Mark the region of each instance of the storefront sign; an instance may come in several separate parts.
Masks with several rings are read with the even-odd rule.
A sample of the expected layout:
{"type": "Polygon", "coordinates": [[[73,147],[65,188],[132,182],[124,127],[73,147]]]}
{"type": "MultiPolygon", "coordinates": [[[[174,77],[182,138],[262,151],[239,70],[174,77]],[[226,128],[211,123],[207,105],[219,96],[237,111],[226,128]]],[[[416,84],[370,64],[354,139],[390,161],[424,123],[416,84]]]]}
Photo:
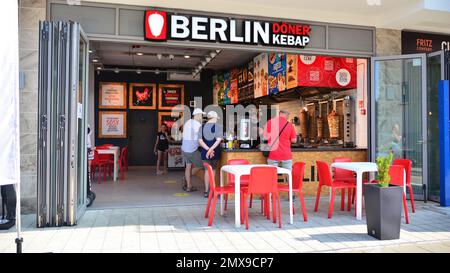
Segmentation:
{"type": "Polygon", "coordinates": [[[402,31],[402,54],[427,53],[443,50],[443,49],[450,50],[450,35],[442,35],[426,33],[414,32],[402,31]]]}
{"type": "Polygon", "coordinates": [[[152,110],[156,109],[156,84],[136,83],[131,83],[129,89],[129,109],[139,109],[152,110]]]}
{"type": "Polygon", "coordinates": [[[111,109],[126,109],[126,83],[116,82],[99,82],[99,108],[102,109],[108,108],[111,109]]]}
{"type": "Polygon", "coordinates": [[[235,19],[228,19],[194,15],[190,15],[174,14],[162,11],[154,10],[148,10],[145,14],[144,22],[145,34],[145,38],[149,40],[164,41],[170,39],[190,40],[211,42],[249,44],[257,44],[267,46],[276,46],[304,48],[310,41],[310,36],[311,28],[309,25],[283,22],[275,22],[253,21],[249,20],[239,21],[235,19]]]}
{"type": "Polygon", "coordinates": [[[101,111],[99,113],[99,138],[127,138],[126,121],[126,112],[101,111]]]}
{"type": "Polygon", "coordinates": [[[175,106],[184,104],[184,85],[180,84],[160,84],[159,87],[159,106],[158,106],[160,110],[171,110],[175,106]]]}

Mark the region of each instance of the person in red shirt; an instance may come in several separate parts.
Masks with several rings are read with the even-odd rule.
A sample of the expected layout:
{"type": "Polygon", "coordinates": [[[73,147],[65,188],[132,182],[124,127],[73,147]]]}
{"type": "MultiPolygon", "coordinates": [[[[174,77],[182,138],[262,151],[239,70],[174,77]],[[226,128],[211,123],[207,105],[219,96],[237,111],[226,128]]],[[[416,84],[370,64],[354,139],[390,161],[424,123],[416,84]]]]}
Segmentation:
{"type": "Polygon", "coordinates": [[[264,138],[268,140],[268,145],[271,147],[267,162],[269,165],[278,166],[281,164],[281,167],[292,170],[292,163],[291,143],[297,142],[297,137],[296,133],[295,128],[292,123],[289,122],[289,117],[290,113],[286,110],[280,110],[279,115],[273,118],[266,123],[264,130],[264,138]],[[279,136],[277,140],[278,134],[279,136]]]}

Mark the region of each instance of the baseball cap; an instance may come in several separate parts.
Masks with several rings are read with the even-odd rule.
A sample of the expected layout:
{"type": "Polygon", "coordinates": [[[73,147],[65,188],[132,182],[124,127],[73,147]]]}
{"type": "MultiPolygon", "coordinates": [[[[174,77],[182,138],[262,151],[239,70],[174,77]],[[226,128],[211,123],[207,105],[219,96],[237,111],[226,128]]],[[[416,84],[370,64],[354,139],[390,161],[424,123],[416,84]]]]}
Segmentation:
{"type": "Polygon", "coordinates": [[[207,114],[207,116],[209,119],[214,118],[219,119],[218,114],[214,111],[209,111],[207,114]]]}
{"type": "Polygon", "coordinates": [[[198,114],[203,114],[201,115],[206,114],[199,108],[195,108],[192,114],[194,116],[198,114]]]}

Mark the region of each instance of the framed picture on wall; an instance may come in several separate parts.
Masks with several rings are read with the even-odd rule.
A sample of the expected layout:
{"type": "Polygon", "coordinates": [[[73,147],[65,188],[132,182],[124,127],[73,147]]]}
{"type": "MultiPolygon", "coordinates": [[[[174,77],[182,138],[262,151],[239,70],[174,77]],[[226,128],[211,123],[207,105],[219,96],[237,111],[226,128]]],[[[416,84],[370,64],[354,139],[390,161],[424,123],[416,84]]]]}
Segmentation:
{"type": "Polygon", "coordinates": [[[133,83],[129,85],[129,109],[137,109],[152,110],[156,109],[156,84],[142,83],[133,83]]]}
{"type": "Polygon", "coordinates": [[[173,126],[177,126],[179,125],[174,125],[176,121],[177,121],[180,119],[182,120],[178,123],[182,125],[183,123],[184,125],[183,114],[182,112],[158,112],[158,131],[162,124],[166,124],[168,128],[168,132],[170,133],[173,126]]]}
{"type": "Polygon", "coordinates": [[[99,109],[126,109],[127,105],[126,100],[126,96],[127,90],[125,82],[99,82],[99,109]]]}
{"type": "Polygon", "coordinates": [[[172,110],[173,107],[177,105],[183,105],[184,103],[184,85],[182,84],[160,84],[159,87],[159,104],[158,108],[161,110],[172,110]]]}
{"type": "Polygon", "coordinates": [[[99,122],[98,138],[127,138],[127,113],[124,111],[99,111],[99,119],[98,124],[99,122]]]}

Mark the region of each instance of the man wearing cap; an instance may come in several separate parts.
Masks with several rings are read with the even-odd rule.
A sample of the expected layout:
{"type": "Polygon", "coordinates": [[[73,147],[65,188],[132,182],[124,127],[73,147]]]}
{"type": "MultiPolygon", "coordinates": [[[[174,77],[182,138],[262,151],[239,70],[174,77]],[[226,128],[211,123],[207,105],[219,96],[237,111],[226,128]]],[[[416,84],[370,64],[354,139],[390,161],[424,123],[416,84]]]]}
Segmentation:
{"type": "Polygon", "coordinates": [[[195,108],[192,114],[193,118],[189,119],[183,126],[183,133],[182,144],[181,148],[184,160],[186,164],[185,175],[183,178],[183,189],[189,192],[198,190],[192,186],[191,180],[191,176],[195,174],[198,171],[203,168],[199,146],[198,139],[202,121],[204,113],[200,108],[195,108]]]}
{"type": "Polygon", "coordinates": [[[279,110],[279,115],[273,118],[266,123],[264,130],[264,137],[268,140],[268,144],[272,147],[269,154],[267,162],[269,165],[278,166],[281,164],[281,167],[292,170],[292,162],[291,143],[295,143],[297,139],[295,128],[289,121],[289,117],[290,113],[286,110],[279,110]]]}
{"type": "MultiPolygon", "coordinates": [[[[220,158],[221,148],[220,144],[223,138],[223,130],[222,126],[218,122],[218,114],[214,111],[209,111],[207,115],[208,119],[207,123],[203,124],[199,137],[199,144],[201,148],[201,157],[203,162],[208,164],[212,167],[214,175],[217,168],[220,158]]],[[[209,178],[206,167],[205,170],[205,178],[204,176],[205,188],[204,197],[208,198],[209,192],[209,178]]]]}

